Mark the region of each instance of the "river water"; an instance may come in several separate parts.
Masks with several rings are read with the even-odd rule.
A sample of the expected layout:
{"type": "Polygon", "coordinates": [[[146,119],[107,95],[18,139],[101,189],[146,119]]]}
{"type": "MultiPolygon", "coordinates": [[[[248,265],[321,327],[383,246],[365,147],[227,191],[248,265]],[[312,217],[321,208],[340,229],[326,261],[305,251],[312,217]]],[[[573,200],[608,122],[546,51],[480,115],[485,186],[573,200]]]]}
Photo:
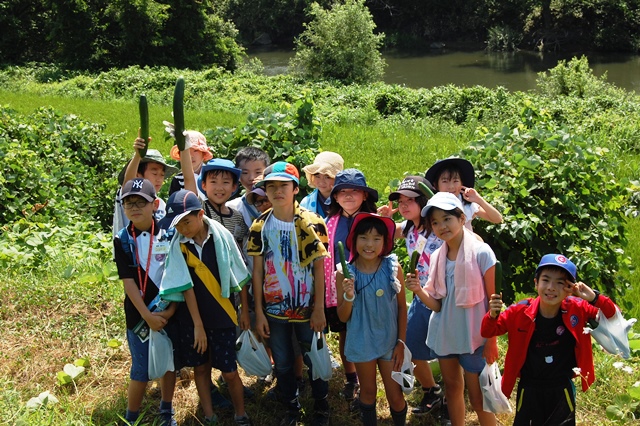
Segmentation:
{"type": "MultiPolygon", "coordinates": [[[[556,66],[560,59],[570,60],[573,54],[543,54],[535,52],[489,53],[484,51],[466,52],[444,49],[415,54],[386,53],[383,55],[387,63],[384,80],[388,84],[402,84],[414,88],[430,88],[450,84],[467,87],[477,85],[488,87],[503,86],[512,91],[527,91],[536,88],[537,73],[545,71],[556,66]]],[[[600,76],[607,72],[607,81],[627,90],[640,94],[640,56],[619,54],[586,54],[594,74],[600,76]]],[[[272,75],[286,73],[289,59],[295,54],[290,50],[269,49],[249,51],[249,57],[255,57],[261,60],[265,68],[265,74],[272,75]]]]}

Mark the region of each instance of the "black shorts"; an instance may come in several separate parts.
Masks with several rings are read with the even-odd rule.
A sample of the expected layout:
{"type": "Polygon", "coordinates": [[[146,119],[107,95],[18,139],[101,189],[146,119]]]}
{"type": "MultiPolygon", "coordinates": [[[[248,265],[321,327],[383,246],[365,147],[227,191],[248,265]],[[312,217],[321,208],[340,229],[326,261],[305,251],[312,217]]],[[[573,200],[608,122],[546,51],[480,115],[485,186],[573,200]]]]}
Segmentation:
{"type": "Polygon", "coordinates": [[[181,326],[179,349],[174,348],[174,353],[179,360],[181,366],[195,367],[204,364],[210,360],[212,367],[219,370],[224,373],[232,372],[237,370],[235,345],[236,343],[236,327],[217,329],[205,329],[207,337],[207,349],[204,353],[200,354],[193,348],[194,340],[194,330],[192,326],[181,326]]]}
{"type": "Polygon", "coordinates": [[[575,387],[572,381],[568,379],[564,386],[560,385],[530,386],[526,384],[519,383],[517,392],[516,403],[516,413],[513,426],[529,425],[550,426],[554,425],[573,426],[576,424],[575,415],[575,400],[576,394],[575,387]]]}
{"type": "Polygon", "coordinates": [[[325,315],[327,324],[327,328],[332,332],[342,332],[347,330],[346,323],[340,321],[337,312],[337,307],[330,307],[325,309],[325,315]]]}

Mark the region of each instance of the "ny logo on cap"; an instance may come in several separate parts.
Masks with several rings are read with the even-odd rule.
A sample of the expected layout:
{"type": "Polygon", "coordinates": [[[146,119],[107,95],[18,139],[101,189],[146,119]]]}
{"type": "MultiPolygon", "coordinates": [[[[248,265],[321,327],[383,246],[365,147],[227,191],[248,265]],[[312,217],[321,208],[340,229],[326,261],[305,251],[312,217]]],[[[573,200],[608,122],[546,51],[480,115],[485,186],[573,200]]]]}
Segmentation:
{"type": "Polygon", "coordinates": [[[132,189],[142,189],[143,187],[144,180],[142,179],[134,179],[132,183],[132,189]]]}

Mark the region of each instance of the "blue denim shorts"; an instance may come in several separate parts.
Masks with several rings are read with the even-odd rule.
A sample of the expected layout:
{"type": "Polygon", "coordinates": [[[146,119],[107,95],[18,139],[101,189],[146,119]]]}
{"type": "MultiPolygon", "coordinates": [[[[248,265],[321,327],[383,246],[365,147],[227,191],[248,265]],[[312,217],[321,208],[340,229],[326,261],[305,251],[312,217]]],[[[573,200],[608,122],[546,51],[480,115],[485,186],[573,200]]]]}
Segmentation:
{"type": "Polygon", "coordinates": [[[412,354],[412,358],[416,360],[423,360],[425,361],[437,358],[435,354],[427,345],[426,342],[429,326],[429,322],[432,311],[422,303],[416,296],[412,302],[408,310],[408,319],[406,337],[406,344],[412,354]]]}
{"type": "Polygon", "coordinates": [[[467,372],[479,374],[483,369],[486,364],[486,362],[483,356],[484,345],[476,349],[473,353],[459,354],[452,354],[444,356],[438,356],[439,359],[452,359],[457,358],[459,362],[463,369],[467,372]]]}

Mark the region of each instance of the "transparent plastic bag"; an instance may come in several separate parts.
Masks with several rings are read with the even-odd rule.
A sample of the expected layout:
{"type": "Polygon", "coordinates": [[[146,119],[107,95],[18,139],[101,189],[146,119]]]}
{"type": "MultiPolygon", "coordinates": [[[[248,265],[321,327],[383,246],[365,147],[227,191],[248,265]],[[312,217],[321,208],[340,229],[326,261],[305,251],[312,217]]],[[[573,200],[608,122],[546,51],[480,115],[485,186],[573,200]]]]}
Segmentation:
{"type": "Polygon", "coordinates": [[[330,380],[332,376],[332,369],[330,355],[324,333],[319,332],[315,332],[312,339],[310,351],[308,353],[312,366],[312,380],[320,379],[326,381],[330,380]]]}
{"type": "Polygon", "coordinates": [[[399,384],[405,394],[410,394],[414,388],[415,380],[413,373],[415,366],[412,362],[412,354],[404,342],[402,342],[404,347],[403,363],[400,371],[391,371],[391,378],[399,384]]]}
{"type": "Polygon", "coordinates": [[[245,370],[246,374],[261,377],[268,376],[271,372],[271,362],[268,354],[263,344],[257,340],[254,334],[249,330],[244,330],[236,341],[236,355],[239,365],[245,370]]]}
{"type": "Polygon", "coordinates": [[[168,371],[174,371],[174,362],[172,342],[164,330],[156,331],[150,329],[149,340],[148,373],[149,379],[152,380],[162,377],[168,371]]]}
{"type": "Polygon", "coordinates": [[[495,362],[491,364],[486,364],[480,374],[479,379],[483,397],[483,410],[486,411],[496,413],[509,413],[513,412],[508,399],[503,393],[501,389],[502,376],[501,375],[498,364],[495,362]]]}
{"type": "Polygon", "coordinates": [[[585,327],[585,333],[590,333],[599,344],[608,352],[614,355],[619,354],[625,359],[630,358],[630,351],[628,334],[636,320],[634,317],[626,321],[616,306],[616,314],[609,319],[599,310],[595,320],[599,323],[596,327],[585,327]]]}

